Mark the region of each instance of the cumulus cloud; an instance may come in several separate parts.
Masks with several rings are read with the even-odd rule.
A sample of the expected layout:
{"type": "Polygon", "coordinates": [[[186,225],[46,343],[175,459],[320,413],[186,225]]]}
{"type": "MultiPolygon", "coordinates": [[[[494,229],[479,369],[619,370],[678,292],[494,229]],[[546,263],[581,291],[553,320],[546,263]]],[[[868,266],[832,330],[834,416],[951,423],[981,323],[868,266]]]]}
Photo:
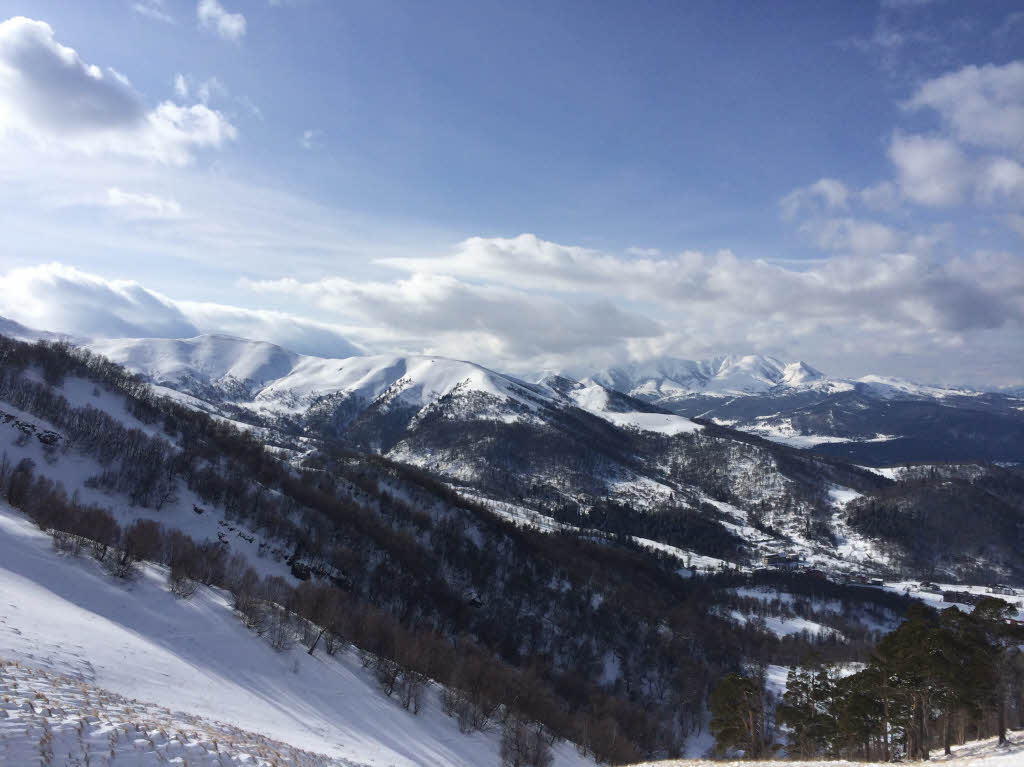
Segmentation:
{"type": "Polygon", "coordinates": [[[982,167],[978,184],[978,194],[984,202],[997,202],[1001,200],[1006,200],[1019,205],[1024,204],[1024,166],[1012,159],[1004,157],[998,157],[988,160],[982,167]]]}
{"type": "Polygon", "coordinates": [[[199,0],[197,7],[197,17],[201,28],[212,30],[223,39],[233,42],[239,42],[246,32],[247,26],[245,17],[240,13],[230,13],[216,0],[199,0]]]}
{"type": "Polygon", "coordinates": [[[301,298],[339,316],[389,329],[398,337],[417,336],[428,350],[463,356],[468,338],[478,350],[507,360],[529,358],[545,354],[567,354],[619,343],[627,339],[661,334],[660,324],[648,318],[622,309],[604,297],[572,303],[554,297],[532,294],[505,286],[475,285],[449,276],[418,273],[394,282],[356,282],[339,277],[303,283],[290,279],[244,283],[247,288],[260,293],[275,293],[301,298]]]}
{"type": "Polygon", "coordinates": [[[1014,61],[1001,66],[990,64],[980,67],[972,65],[927,81],[920,86],[906,104],[913,109],[934,109],[959,141],[985,148],[1024,153],[1024,61],[1014,61]]]}
{"type": "Polygon", "coordinates": [[[605,296],[619,295],[638,301],[658,302],[663,309],[687,312],[697,307],[713,306],[722,312],[742,315],[746,321],[754,315],[785,321],[798,315],[856,322],[864,318],[914,321],[912,315],[901,316],[900,305],[907,299],[927,305],[941,327],[964,329],[981,326],[966,316],[948,314],[944,307],[947,286],[960,281],[964,292],[978,298],[983,293],[1003,308],[1002,320],[1024,318],[1024,295],[1019,294],[1024,265],[1005,258],[997,265],[990,259],[977,265],[975,274],[965,267],[971,259],[956,261],[956,266],[922,254],[905,253],[838,256],[811,264],[808,268],[789,268],[762,260],[744,261],[727,251],[711,254],[692,252],[659,259],[621,257],[544,241],[529,234],[514,238],[472,238],[463,242],[449,256],[433,259],[385,260],[393,266],[438,274],[459,275],[491,283],[524,284],[572,293],[599,292],[605,296]],[[1018,276],[1015,282],[1000,283],[999,270],[1018,276]]]}
{"type": "Polygon", "coordinates": [[[801,214],[809,212],[817,213],[823,208],[827,209],[846,208],[849,195],[848,189],[841,181],[830,178],[822,178],[813,184],[793,190],[781,199],[780,206],[783,217],[789,219],[794,218],[801,214]]]}
{"type": "Polygon", "coordinates": [[[730,350],[805,353],[822,364],[854,356],[911,355],[918,359],[962,345],[966,336],[1019,331],[1024,321],[1024,264],[1010,255],[969,256],[949,262],[931,257],[922,245],[918,252],[854,253],[803,264],[785,266],[761,260],[742,260],[727,251],[711,254],[688,252],[672,256],[613,255],[523,235],[515,238],[469,238],[446,254],[433,258],[384,260],[380,263],[409,274],[392,282],[361,283],[337,277],[304,282],[291,279],[246,283],[242,286],[266,296],[284,296],[311,304],[343,321],[385,330],[370,345],[400,341],[415,350],[470,357],[508,368],[567,365],[585,360],[612,363],[664,354],[692,355],[730,350]]]}
{"type": "Polygon", "coordinates": [[[150,337],[185,338],[207,333],[222,333],[273,342],[302,353],[344,357],[361,353],[361,349],[348,341],[339,327],[277,311],[251,309],[204,302],[177,301],[130,280],[110,280],[67,266],[55,263],[33,267],[13,269],[0,277],[5,288],[0,293],[0,315],[35,329],[48,329],[82,338],[150,337]]]}
{"type": "Polygon", "coordinates": [[[75,50],[57,42],[49,24],[22,17],[16,17],[0,23],[0,91],[7,103],[8,119],[21,119],[30,124],[44,126],[53,131],[60,130],[86,133],[100,129],[133,125],[144,120],[144,110],[140,99],[129,83],[109,69],[105,72],[98,66],[85,63],[75,50]]]}
{"type": "Polygon", "coordinates": [[[41,146],[57,145],[90,154],[109,153],[142,158],[179,166],[191,162],[196,149],[219,147],[236,138],[237,131],[224,115],[201,104],[179,105],[166,101],[149,110],[125,76],[113,70],[86,63],[74,49],[58,43],[48,23],[18,16],[0,23],[0,130],[22,134],[41,146]]]}
{"type": "Polygon", "coordinates": [[[893,136],[888,150],[889,158],[896,167],[899,185],[904,195],[915,203],[930,206],[947,206],[963,202],[964,194],[971,182],[971,171],[967,158],[955,142],[945,138],[916,135],[905,135],[898,133],[893,136]]]}
{"type": "Polygon", "coordinates": [[[819,248],[830,251],[872,254],[890,253],[902,249],[907,242],[906,238],[892,228],[879,222],[849,217],[836,218],[814,219],[801,225],[800,229],[819,248]]]}

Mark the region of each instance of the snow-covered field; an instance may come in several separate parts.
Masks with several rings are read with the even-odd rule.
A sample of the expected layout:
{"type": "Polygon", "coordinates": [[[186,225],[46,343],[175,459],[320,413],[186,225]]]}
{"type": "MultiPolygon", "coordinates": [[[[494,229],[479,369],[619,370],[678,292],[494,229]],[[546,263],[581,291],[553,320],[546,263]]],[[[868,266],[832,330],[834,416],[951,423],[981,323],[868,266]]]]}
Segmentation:
{"type": "Polygon", "coordinates": [[[236,727],[119,696],[71,677],[0,660],[0,763],[12,765],[124,765],[128,767],[161,764],[219,767],[231,765],[317,767],[354,764],[314,754],[236,727]]]}
{"type": "MultiPolygon", "coordinates": [[[[967,743],[962,746],[954,746],[952,756],[945,756],[940,750],[932,752],[931,763],[947,764],[951,767],[1020,767],[1024,762],[1024,735],[1011,733],[1010,743],[1003,747],[998,746],[995,738],[967,743]]],[[[772,760],[751,762],[739,760],[715,761],[686,759],[651,762],[635,765],[633,767],[749,767],[753,765],[760,767],[838,767],[842,766],[859,767],[882,767],[883,763],[875,762],[825,761],[794,761],[772,760]]]]}
{"type": "MultiPolygon", "coordinates": [[[[438,765],[481,767],[498,764],[498,730],[462,735],[455,722],[441,711],[436,688],[428,689],[420,715],[412,715],[382,693],[354,651],[309,656],[300,645],[279,653],[235,618],[225,593],[201,587],[189,601],[180,600],[167,591],[165,569],[147,564],[129,583],[109,576],[89,557],[74,558],[54,553],[50,538],[9,507],[0,504],[0,659],[84,685],[81,695],[108,695],[110,709],[95,714],[59,679],[50,682],[65,714],[48,717],[22,708],[30,734],[4,740],[10,753],[24,753],[41,739],[44,716],[55,743],[75,745],[78,735],[72,731],[83,717],[82,738],[91,743],[116,736],[127,743],[150,738],[151,761],[125,763],[157,764],[160,747],[170,756],[189,745],[188,764],[201,764],[206,744],[236,739],[247,747],[278,748],[270,740],[331,757],[338,764],[413,766],[438,765]],[[192,723],[181,714],[156,716],[156,706],[224,724],[192,723]],[[130,710],[121,698],[139,700],[153,705],[130,710]],[[174,737],[179,722],[188,733],[188,745],[174,737]]],[[[589,765],[569,744],[555,746],[556,766],[589,765]]],[[[25,764],[5,759],[0,749],[0,764],[25,764]]]]}

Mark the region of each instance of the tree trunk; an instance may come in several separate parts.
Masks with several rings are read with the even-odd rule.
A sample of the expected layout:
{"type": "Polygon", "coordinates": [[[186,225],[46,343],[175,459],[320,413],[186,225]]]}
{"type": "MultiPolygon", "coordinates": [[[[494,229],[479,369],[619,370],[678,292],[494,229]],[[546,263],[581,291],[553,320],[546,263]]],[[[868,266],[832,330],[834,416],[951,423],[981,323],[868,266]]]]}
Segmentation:
{"type": "Polygon", "coordinates": [[[312,655],[320,639],[324,632],[324,629],[321,628],[317,636],[308,651],[308,655],[312,655]]]}
{"type": "Polygon", "coordinates": [[[944,729],[944,755],[951,755],[952,725],[952,710],[946,713],[944,729]]]}
{"type": "Polygon", "coordinates": [[[889,727],[889,700],[886,691],[883,687],[882,695],[883,703],[882,737],[883,749],[883,762],[890,762],[889,727]]]}
{"type": "Polygon", "coordinates": [[[920,753],[923,760],[930,760],[929,745],[929,738],[928,723],[930,706],[928,704],[928,696],[922,693],[920,704],[920,753]]]}
{"type": "Polygon", "coordinates": [[[1005,696],[1000,689],[998,705],[998,745],[1004,745],[1007,743],[1006,732],[1006,715],[1005,696]]]}

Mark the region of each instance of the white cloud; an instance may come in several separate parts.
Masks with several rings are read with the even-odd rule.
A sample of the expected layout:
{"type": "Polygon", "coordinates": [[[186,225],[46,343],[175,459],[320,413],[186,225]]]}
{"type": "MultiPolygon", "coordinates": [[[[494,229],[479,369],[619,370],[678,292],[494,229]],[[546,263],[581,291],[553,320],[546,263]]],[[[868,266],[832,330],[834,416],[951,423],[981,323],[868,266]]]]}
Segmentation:
{"type": "Polygon", "coordinates": [[[166,11],[164,0],[143,0],[133,4],[132,8],[134,12],[160,22],[171,24],[176,23],[174,18],[166,11]]]}
{"type": "Polygon", "coordinates": [[[37,329],[53,328],[77,336],[124,337],[158,336],[163,337],[188,337],[196,334],[196,328],[169,299],[132,281],[122,280],[109,281],[59,264],[10,270],[3,278],[4,291],[0,292],[0,314],[37,329]]]}
{"type": "Polygon", "coordinates": [[[362,349],[348,340],[345,329],[329,323],[320,322],[279,311],[261,309],[257,310],[209,302],[175,301],[176,305],[196,327],[200,333],[222,333],[252,339],[269,341],[294,351],[315,356],[342,357],[356,356],[364,353],[362,349]]]}
{"type": "Polygon", "coordinates": [[[780,201],[780,208],[784,218],[791,219],[808,212],[817,212],[823,209],[827,210],[847,207],[849,192],[847,188],[841,181],[830,178],[822,178],[810,185],[796,189],[784,196],[780,201]]]}
{"type": "Polygon", "coordinates": [[[497,285],[476,285],[448,276],[418,273],[394,282],[356,282],[340,277],[302,283],[291,279],[243,283],[245,287],[262,294],[281,294],[312,302],[343,319],[388,328],[395,338],[417,337],[420,350],[462,357],[473,347],[492,358],[519,359],[536,357],[545,354],[570,354],[621,343],[627,339],[654,336],[663,332],[659,323],[619,307],[605,298],[568,302],[561,299],[497,285]]]}
{"type": "Polygon", "coordinates": [[[174,300],[129,280],[110,280],[67,266],[56,263],[12,270],[0,277],[5,289],[0,292],[0,315],[37,329],[49,328],[78,337],[96,338],[141,337],[186,338],[205,333],[223,333],[273,342],[303,353],[333,356],[349,356],[361,353],[360,349],[349,342],[338,327],[277,311],[257,310],[211,303],[174,300]]]}
{"type": "Polygon", "coordinates": [[[0,97],[5,103],[0,119],[7,125],[19,123],[30,126],[41,126],[55,132],[59,130],[80,135],[98,130],[134,126],[146,117],[141,100],[132,88],[110,70],[104,71],[98,66],[85,63],[74,49],[62,45],[55,40],[52,28],[44,22],[16,17],[0,23],[0,97]]]}
{"type": "Polygon", "coordinates": [[[222,98],[228,96],[228,89],[217,77],[213,76],[197,82],[192,76],[179,73],[174,77],[174,93],[180,99],[187,99],[190,93],[194,93],[201,104],[208,105],[215,98],[222,98]]]}
{"type": "Polygon", "coordinates": [[[110,153],[177,165],[191,163],[198,148],[219,148],[236,137],[237,131],[224,115],[201,104],[185,106],[166,101],[149,110],[124,76],[116,71],[85,63],[75,50],[56,42],[52,28],[44,22],[18,17],[0,23],[0,131],[24,136],[40,147],[57,146],[90,154],[110,153]]]}
{"type": "MultiPolygon", "coordinates": [[[[410,274],[394,282],[357,282],[340,277],[301,282],[289,279],[244,284],[264,297],[282,296],[320,308],[341,322],[379,329],[369,345],[402,344],[406,349],[477,358],[490,364],[518,369],[566,365],[588,360],[613,362],[665,353],[690,355],[736,349],[800,351],[821,363],[890,354],[911,355],[919,360],[963,342],[964,337],[1020,330],[1024,321],[1024,265],[1011,257],[966,257],[951,264],[927,255],[924,242],[919,253],[861,252],[793,266],[742,260],[727,251],[709,255],[693,252],[663,257],[614,256],[524,235],[514,238],[470,238],[444,256],[418,259],[387,259],[382,263],[410,274]]],[[[852,250],[888,243],[889,233],[868,228],[862,233],[853,222],[835,236],[848,239],[865,238],[865,243],[843,245],[852,250]]]]}
{"type": "Polygon", "coordinates": [[[984,148],[1024,153],[1024,61],[1014,61],[1001,66],[990,64],[980,67],[972,65],[930,80],[921,85],[906,104],[914,109],[929,108],[936,110],[957,140],[984,148]]]}
{"type": "Polygon", "coordinates": [[[196,13],[201,28],[214,30],[223,39],[233,42],[239,42],[246,32],[247,26],[245,17],[240,13],[230,13],[216,0],[199,0],[196,13]]]}
{"type": "Polygon", "coordinates": [[[902,249],[906,242],[905,238],[889,226],[873,221],[848,217],[838,218],[814,219],[803,224],[800,229],[820,248],[830,251],[872,254],[892,253],[902,249]]]}
{"type": "Polygon", "coordinates": [[[1003,157],[995,157],[985,163],[981,171],[978,187],[978,192],[982,200],[986,202],[997,202],[1005,200],[1024,206],[1024,166],[1014,160],[1003,157]]]}
{"type": "Polygon", "coordinates": [[[182,216],[182,207],[176,200],[164,198],[154,194],[125,192],[116,187],[107,188],[105,204],[109,207],[121,210],[129,217],[134,218],[174,219],[182,216]]]}
{"type": "Polygon", "coordinates": [[[971,170],[966,157],[959,147],[950,139],[896,133],[891,140],[888,153],[890,159],[896,167],[900,187],[904,195],[913,202],[929,206],[950,206],[962,202],[965,192],[972,182],[971,170]]]}

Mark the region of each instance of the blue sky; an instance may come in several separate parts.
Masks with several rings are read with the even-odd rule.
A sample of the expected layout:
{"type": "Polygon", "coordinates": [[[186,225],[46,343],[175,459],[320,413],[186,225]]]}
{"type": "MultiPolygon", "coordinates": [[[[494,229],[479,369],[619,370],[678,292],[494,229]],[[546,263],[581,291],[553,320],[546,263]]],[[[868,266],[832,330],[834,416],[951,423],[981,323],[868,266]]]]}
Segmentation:
{"type": "Polygon", "coordinates": [[[87,335],[228,332],[274,340],[308,352],[335,354],[350,350],[446,353],[512,370],[599,365],[653,357],[757,351],[806,360],[835,374],[887,373],[925,380],[993,385],[1024,384],[1024,165],[1024,16],[1017,3],[891,0],[887,2],[399,3],[306,0],[142,0],[73,2],[0,2],[0,226],[0,269],[10,286],[0,312],[28,324],[87,335]]]}

